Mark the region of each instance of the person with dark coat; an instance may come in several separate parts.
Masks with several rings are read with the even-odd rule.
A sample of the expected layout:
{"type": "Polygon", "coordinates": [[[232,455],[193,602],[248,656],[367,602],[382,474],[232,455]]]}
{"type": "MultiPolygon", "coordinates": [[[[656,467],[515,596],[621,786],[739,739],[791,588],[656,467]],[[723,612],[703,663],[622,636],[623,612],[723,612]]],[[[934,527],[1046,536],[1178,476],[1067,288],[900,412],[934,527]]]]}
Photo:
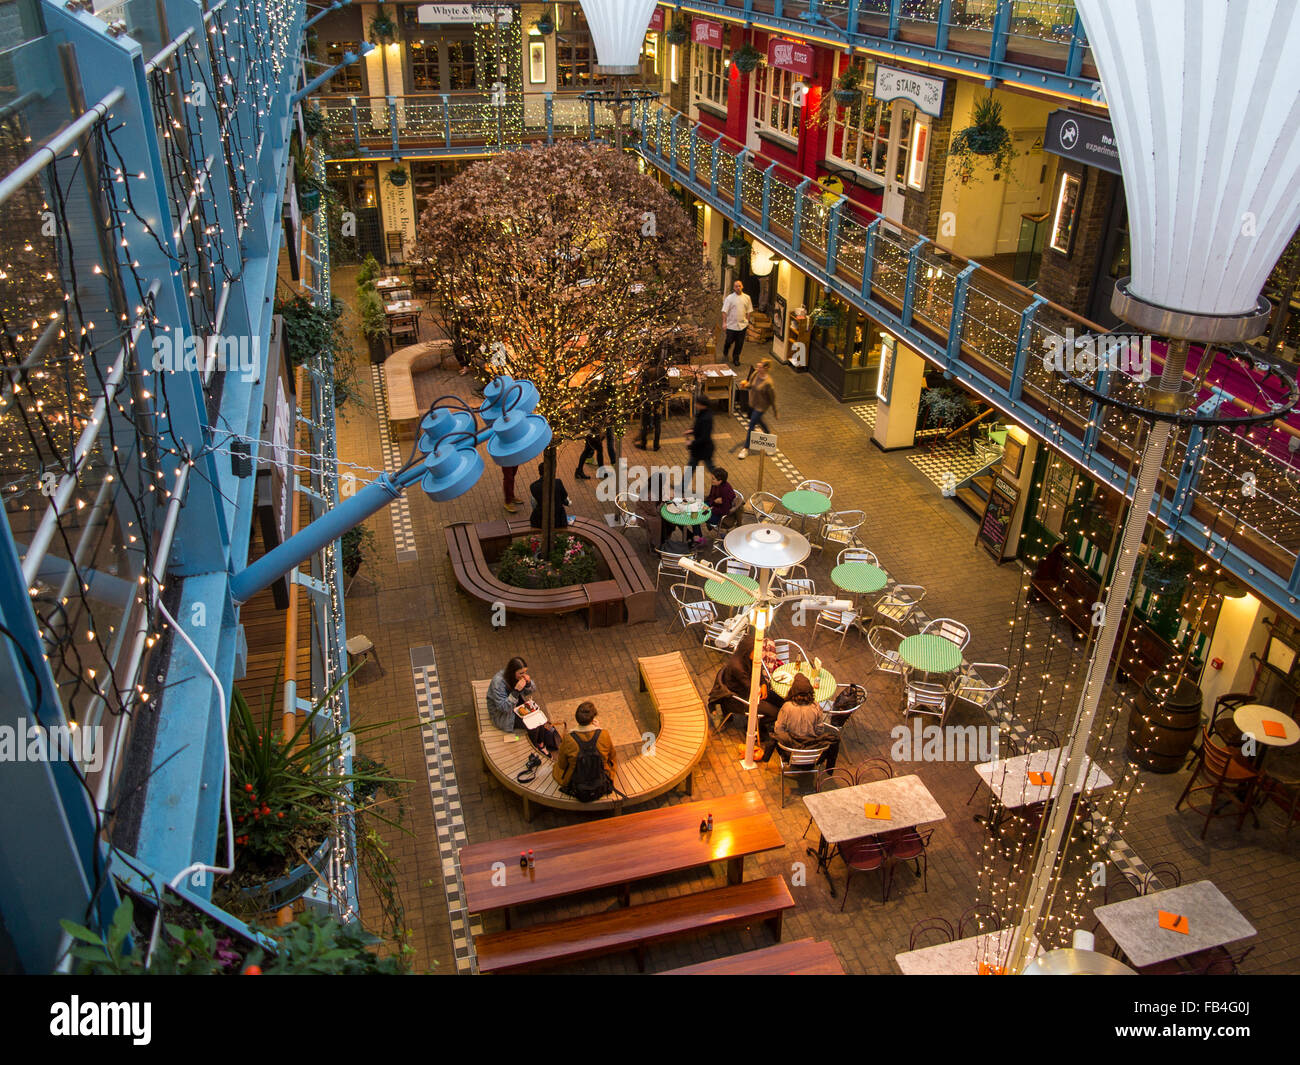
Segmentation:
{"type": "Polygon", "coordinates": [[[652,473],[648,485],[646,498],[637,500],[636,511],[643,518],[650,533],[650,539],[653,544],[657,532],[658,543],[661,548],[670,540],[677,527],[662,518],[661,504],[671,501],[670,487],[668,474],[661,469],[655,468],[659,471],[652,473]]]}
{"type": "Polygon", "coordinates": [[[717,528],[732,509],[736,502],[736,493],[728,480],[728,471],[724,468],[718,467],[711,470],[713,481],[705,500],[712,510],[706,524],[711,528],[717,528]]]}
{"type": "Polygon", "coordinates": [[[663,402],[669,381],[666,370],[662,365],[657,365],[647,372],[645,383],[645,397],[640,416],[640,431],[636,446],[643,450],[647,449],[647,440],[653,427],[653,451],[660,450],[660,439],[663,416],[663,402]]]}
{"type": "Polygon", "coordinates": [[[715,447],[712,437],[713,427],[713,410],[705,401],[702,392],[697,395],[697,407],[692,429],[687,433],[689,462],[692,468],[702,465],[707,469],[712,470],[715,447]]]}
{"type": "MultiPolygon", "coordinates": [[[[731,656],[719,671],[707,700],[709,711],[726,710],[726,703],[733,697],[748,706],[753,670],[754,637],[750,632],[740,640],[731,656]]],[[[758,730],[761,735],[773,725],[779,714],[778,706],[768,700],[766,685],[760,678],[760,700],[758,708],[758,730]]]]}
{"type": "Polygon", "coordinates": [[[822,711],[815,698],[815,691],[809,678],[801,673],[795,675],[786,699],[779,712],[773,731],[773,737],[769,742],[760,761],[768,761],[779,743],[789,748],[802,749],[824,747],[825,751],[818,764],[825,763],[826,769],[835,768],[840,742],[834,730],[825,723],[822,711]]]}
{"type": "MultiPolygon", "coordinates": [[[[557,477],[554,482],[554,525],[557,529],[567,527],[569,520],[566,509],[570,502],[567,491],[561,480],[557,477]]],[[[542,525],[543,480],[544,466],[539,464],[538,471],[539,477],[530,485],[530,492],[535,502],[530,515],[531,527],[540,529],[542,525]]]]}

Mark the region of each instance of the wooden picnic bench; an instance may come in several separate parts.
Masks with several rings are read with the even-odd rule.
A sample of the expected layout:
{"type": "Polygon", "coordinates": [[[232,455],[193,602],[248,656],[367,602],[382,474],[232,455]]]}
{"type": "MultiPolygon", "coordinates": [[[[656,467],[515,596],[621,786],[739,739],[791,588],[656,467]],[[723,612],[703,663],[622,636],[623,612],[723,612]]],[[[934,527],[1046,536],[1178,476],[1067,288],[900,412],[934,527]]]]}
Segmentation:
{"type": "Polygon", "coordinates": [[[702,756],[707,742],[707,711],[679,652],[639,660],[644,691],[647,665],[658,686],[650,690],[659,718],[659,729],[652,745],[643,745],[640,754],[615,764],[614,783],[624,796],[615,793],[587,804],[563,794],[553,777],[549,760],[539,766],[534,780],[523,784],[516,779],[533,750],[522,730],[507,734],[493,724],[485,699],[489,680],[476,680],[471,683],[483,762],[488,772],[523,800],[524,819],[531,822],[534,804],[581,813],[622,812],[624,807],[644,803],[680,786],[690,795],[693,768],[702,756]]]}
{"type": "Polygon", "coordinates": [[[846,975],[831,944],[811,939],[801,939],[667,971],[659,975],[846,975]]]}
{"type": "Polygon", "coordinates": [[[646,949],[651,944],[736,925],[749,925],[760,920],[766,921],[779,942],[784,912],[796,905],[783,877],[775,876],[643,904],[522,929],[476,936],[475,947],[480,972],[506,972],[555,965],[625,950],[635,951],[638,968],[644,971],[646,949]]]}
{"type": "Polygon", "coordinates": [[[564,531],[590,543],[601,556],[610,578],[554,589],[516,588],[498,580],[489,567],[512,541],[536,532],[526,519],[509,522],[455,523],[446,528],[448,552],[457,583],[463,592],[505,611],[531,616],[550,616],[586,610],[589,628],[619,622],[636,623],[655,619],[656,589],[630,542],[617,533],[590,519],[576,517],[564,531]]]}

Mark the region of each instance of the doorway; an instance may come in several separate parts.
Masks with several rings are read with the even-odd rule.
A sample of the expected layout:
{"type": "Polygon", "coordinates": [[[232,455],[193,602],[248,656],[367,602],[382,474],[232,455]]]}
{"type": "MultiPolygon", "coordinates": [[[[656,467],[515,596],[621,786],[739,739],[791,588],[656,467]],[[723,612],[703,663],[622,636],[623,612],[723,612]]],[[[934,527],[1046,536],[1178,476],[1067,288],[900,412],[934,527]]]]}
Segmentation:
{"type": "Polygon", "coordinates": [[[885,173],[885,184],[882,195],[882,213],[887,220],[902,225],[905,199],[906,174],[911,145],[911,139],[915,124],[915,106],[903,100],[895,100],[888,108],[887,128],[888,138],[885,173]]]}
{"type": "Polygon", "coordinates": [[[1041,213],[1048,184],[1050,159],[1043,149],[1041,131],[1029,130],[1017,130],[1012,133],[1013,156],[1003,192],[1003,198],[996,239],[995,255],[1016,253],[1020,244],[1022,217],[1026,215],[1036,216],[1041,213]]]}

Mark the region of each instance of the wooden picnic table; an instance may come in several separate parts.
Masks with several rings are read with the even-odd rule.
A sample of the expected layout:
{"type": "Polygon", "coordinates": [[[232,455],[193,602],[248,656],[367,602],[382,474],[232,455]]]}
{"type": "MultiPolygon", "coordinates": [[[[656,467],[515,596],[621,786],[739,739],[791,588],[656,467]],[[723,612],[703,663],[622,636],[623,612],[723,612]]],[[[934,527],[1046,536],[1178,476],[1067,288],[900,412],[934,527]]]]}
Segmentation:
{"type": "Polygon", "coordinates": [[[594,889],[618,887],[626,900],[628,886],[636,881],[718,862],[728,862],[728,882],[741,883],[745,856],[785,846],[780,833],[757,791],[750,791],[714,799],[688,803],[462,847],[459,856],[467,907],[472,912],[503,910],[518,904],[544,901],[594,889]],[[522,870],[519,865],[520,852],[534,852],[534,869],[522,870]],[[700,833],[699,824],[711,813],[715,821],[712,833],[700,833]]]}
{"type": "Polygon", "coordinates": [[[810,939],[802,939],[667,971],[660,975],[844,975],[844,970],[830,943],[810,939]]]}

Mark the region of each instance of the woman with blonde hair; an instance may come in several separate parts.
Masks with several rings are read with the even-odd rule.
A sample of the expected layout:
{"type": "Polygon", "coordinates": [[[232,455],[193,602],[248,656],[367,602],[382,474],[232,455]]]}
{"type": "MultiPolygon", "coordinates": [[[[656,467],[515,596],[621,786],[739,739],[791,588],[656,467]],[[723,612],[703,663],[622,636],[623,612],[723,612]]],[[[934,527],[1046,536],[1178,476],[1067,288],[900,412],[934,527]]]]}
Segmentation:
{"type": "Polygon", "coordinates": [[[742,382],[740,387],[748,389],[750,410],[747,434],[743,445],[738,454],[738,459],[742,460],[747,457],[753,431],[757,424],[766,433],[771,431],[765,420],[765,415],[770,411],[773,420],[777,417],[775,389],[770,375],[771,358],[764,358],[758,363],[749,380],[742,382]]]}

